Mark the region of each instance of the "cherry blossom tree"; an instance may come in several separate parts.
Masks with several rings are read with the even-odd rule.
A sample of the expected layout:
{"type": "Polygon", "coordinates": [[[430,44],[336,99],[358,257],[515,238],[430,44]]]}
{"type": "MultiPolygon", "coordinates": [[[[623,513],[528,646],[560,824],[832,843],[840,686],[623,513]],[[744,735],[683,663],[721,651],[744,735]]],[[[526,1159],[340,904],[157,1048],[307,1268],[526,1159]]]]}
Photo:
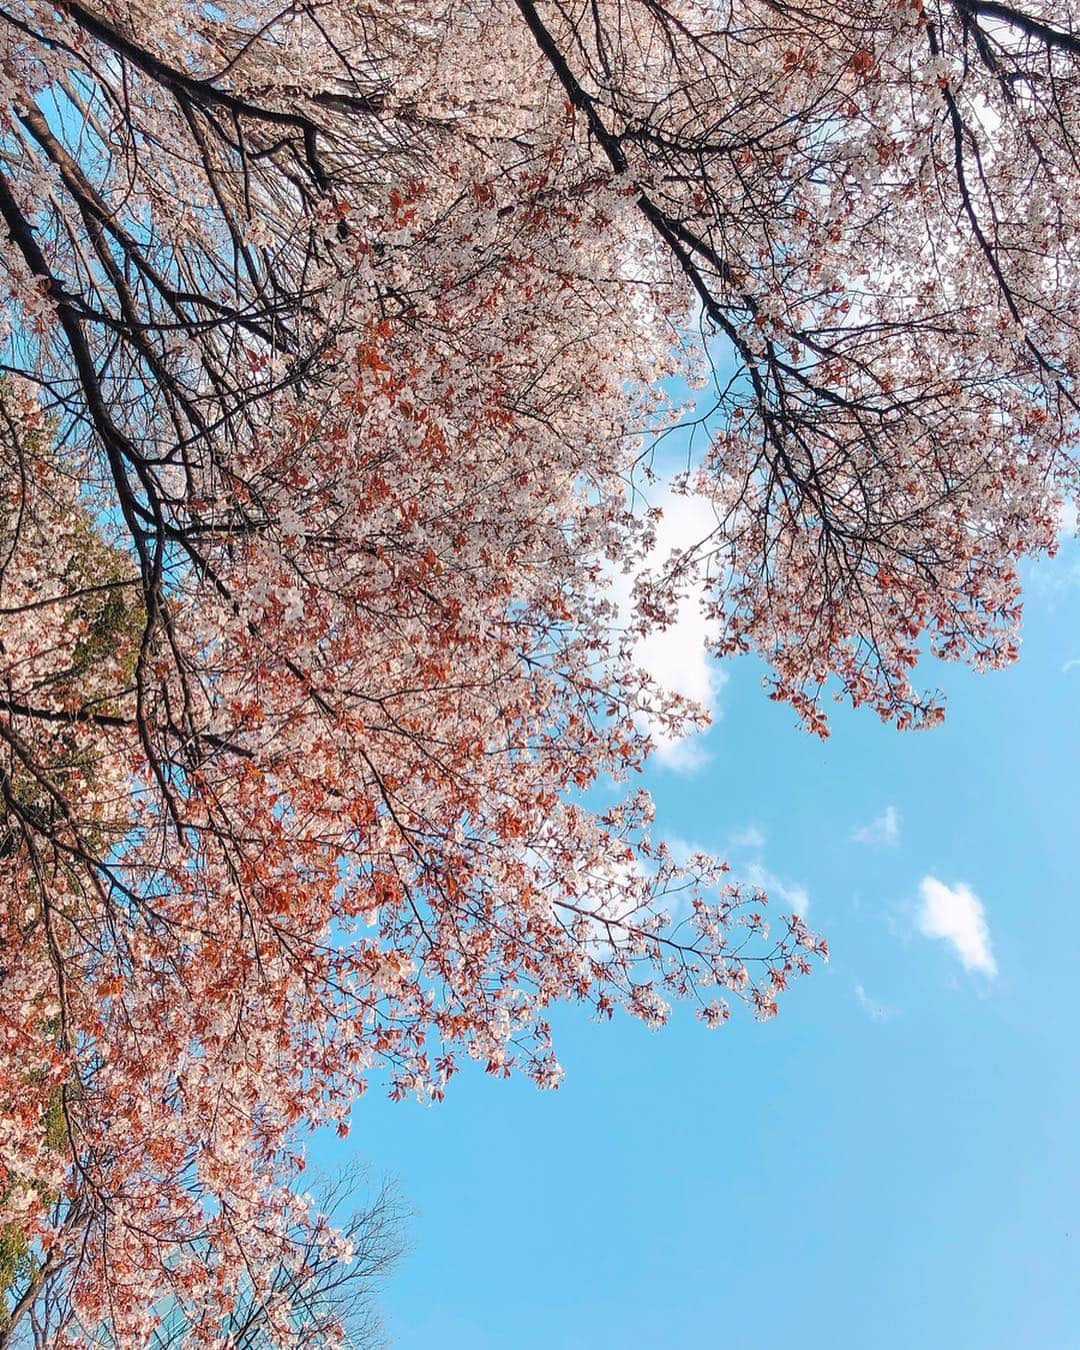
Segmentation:
{"type": "MultiPolygon", "coordinates": [[[[372,1190],[363,1171],[354,1165],[346,1167],[336,1180],[317,1186],[316,1213],[286,1227],[279,1235],[279,1256],[272,1271],[256,1281],[241,1277],[230,1302],[217,1308],[218,1338],[232,1350],[266,1350],[285,1339],[304,1345],[346,1344],[353,1350],[384,1346],[383,1328],[374,1304],[374,1292],[403,1252],[403,1211],[392,1188],[385,1182],[372,1190]]],[[[16,1254],[9,1240],[10,1270],[4,1271],[17,1307],[22,1301],[28,1314],[4,1326],[5,1345],[50,1345],[69,1333],[75,1309],[67,1282],[71,1267],[44,1273],[27,1247],[16,1254]]],[[[166,1299],[147,1343],[151,1350],[170,1350],[188,1343],[193,1326],[180,1299],[166,1299]]],[[[107,1322],[76,1330],[94,1345],[113,1348],[124,1345],[107,1322]]]]}
{"type": "Polygon", "coordinates": [[[655,684],[634,653],[692,594],[706,609],[717,655],[754,649],[770,666],[772,690],[821,733],[826,688],[905,726],[933,723],[942,709],[912,676],[921,647],[989,667],[1016,655],[1019,559],[1054,548],[1062,504],[1076,489],[1078,16],[1071,0],[708,4],[688,0],[222,3],[0,5],[2,282],[6,298],[0,432],[3,1036],[0,1040],[0,1258],[35,1273],[8,1296],[10,1336],[55,1294],[64,1307],[52,1344],[153,1344],[174,1311],[189,1344],[234,1344],[237,1305],[274,1309],[259,1327],[268,1344],[333,1343],[335,1328],[298,1330],[300,1272],[342,1256],[334,1229],[297,1197],[303,1127],[338,1125],[373,1075],[399,1096],[441,1097],[461,1058],[558,1082],[546,1008],[562,998],[660,1023],[681,996],[714,1025],[740,1000],[764,1017],[822,944],[792,915],[767,928],[759,894],[730,883],[716,859],[677,861],[651,835],[647,795],[591,807],[587,789],[639,770],[654,735],[697,726],[703,712],[655,684]],[[674,487],[709,503],[716,528],[651,568],[650,448],[680,425],[691,451],[674,487]],[[630,621],[610,598],[616,573],[637,577],[630,621]]]}

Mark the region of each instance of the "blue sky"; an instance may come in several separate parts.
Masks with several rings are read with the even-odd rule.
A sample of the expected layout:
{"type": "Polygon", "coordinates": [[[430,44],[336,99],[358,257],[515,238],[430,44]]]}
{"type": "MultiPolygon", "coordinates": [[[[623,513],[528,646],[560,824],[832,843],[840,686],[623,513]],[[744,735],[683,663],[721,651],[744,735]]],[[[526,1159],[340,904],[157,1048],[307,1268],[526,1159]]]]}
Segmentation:
{"type": "Polygon", "coordinates": [[[1080,546],[1068,542],[1057,559],[1029,570],[1024,645],[1019,665],[982,677],[952,666],[931,673],[950,695],[944,727],[907,736],[838,707],[828,743],[805,736],[787,708],[768,702],[752,660],[733,662],[713,689],[720,716],[689,761],[651,772],[659,832],[706,846],[808,898],[811,926],[829,936],[834,959],[784,998],[779,1018],[762,1026],[746,1016],[710,1033],[686,1011],[659,1033],[627,1021],[598,1025],[582,1010],[564,1009],[555,1022],[566,1080],[555,1094],[487,1078],[470,1064],[439,1107],[389,1103],[373,1090],[356,1109],[350,1140],[318,1147],[312,1160],[326,1166],[356,1152],[395,1177],[412,1208],[411,1251],[381,1299],[390,1334],[398,1350],[657,1350],[720,1346],[728,1350],[1033,1350],[1080,1350],[1080,1055],[1080,931],[1077,878],[1080,651],[1080,546]],[[924,877],[950,889],[929,893],[958,915],[957,942],[921,931],[924,877]],[[985,934],[965,922],[962,883],[983,907],[985,934]]]}

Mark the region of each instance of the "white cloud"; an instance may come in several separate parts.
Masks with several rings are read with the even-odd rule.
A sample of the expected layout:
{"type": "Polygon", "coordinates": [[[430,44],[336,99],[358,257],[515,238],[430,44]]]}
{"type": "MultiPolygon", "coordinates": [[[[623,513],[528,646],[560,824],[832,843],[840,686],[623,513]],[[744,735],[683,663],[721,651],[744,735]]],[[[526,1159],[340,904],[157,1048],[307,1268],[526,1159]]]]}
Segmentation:
{"type": "MultiPolygon", "coordinates": [[[[720,715],[719,696],[728,677],[706,650],[708,626],[700,605],[700,593],[691,592],[680,600],[674,621],[664,629],[652,632],[634,646],[636,662],[663,688],[681,695],[701,705],[714,720],[720,715]]],[[[683,549],[707,539],[717,527],[714,509],[702,498],[682,495],[665,488],[650,502],[664,513],[657,524],[655,544],[643,562],[642,571],[658,569],[675,549],[683,549]]],[[[693,771],[706,760],[696,733],[674,738],[648,719],[643,719],[643,725],[652,738],[657,758],[668,767],[681,772],[693,771]]],[[[625,619],[630,613],[634,576],[613,574],[608,595],[625,619]]]]}
{"type": "Polygon", "coordinates": [[[692,859],[695,854],[710,854],[711,850],[700,843],[672,834],[664,834],[663,841],[674,859],[679,865],[684,866],[692,859]]]}
{"type": "Polygon", "coordinates": [[[728,845],[729,848],[744,848],[752,850],[761,850],[767,841],[764,832],[754,824],[751,824],[731,835],[728,845]]]}
{"type": "Polygon", "coordinates": [[[993,978],[997,973],[997,965],[991,950],[990,937],[983,904],[971,889],[962,882],[950,887],[932,876],[925,876],[920,883],[921,904],[917,918],[919,930],[924,936],[946,940],[953,946],[965,969],[980,971],[993,978]]]}
{"type": "Polygon", "coordinates": [[[873,1021],[883,1021],[892,1015],[893,1010],[875,1001],[868,996],[862,984],[857,981],[854,986],[855,995],[861,1007],[873,1021]]]}
{"type": "MultiPolygon", "coordinates": [[[[765,866],[759,857],[746,860],[731,861],[731,880],[744,881],[767,892],[770,903],[780,913],[796,913],[805,918],[810,906],[810,897],[805,887],[796,882],[783,880],[765,866]]],[[[665,835],[664,841],[677,862],[685,865],[695,853],[717,854],[722,857],[734,850],[760,851],[767,841],[763,830],[752,824],[730,835],[723,849],[711,849],[674,835],[665,835]]]]}
{"type": "Polygon", "coordinates": [[[1062,674],[1067,674],[1072,670],[1080,667],[1080,658],[1072,658],[1065,662],[1062,668],[1062,674]]]}
{"type": "Polygon", "coordinates": [[[759,862],[753,861],[737,869],[753,885],[759,887],[766,891],[771,904],[776,907],[778,912],[798,914],[802,918],[806,918],[810,905],[810,898],[807,891],[801,884],[783,881],[759,862]]]}
{"type": "Polygon", "coordinates": [[[887,805],[884,812],[867,825],[855,829],[852,833],[853,840],[858,843],[873,846],[883,845],[894,847],[899,843],[900,831],[900,817],[894,805],[887,805]]]}

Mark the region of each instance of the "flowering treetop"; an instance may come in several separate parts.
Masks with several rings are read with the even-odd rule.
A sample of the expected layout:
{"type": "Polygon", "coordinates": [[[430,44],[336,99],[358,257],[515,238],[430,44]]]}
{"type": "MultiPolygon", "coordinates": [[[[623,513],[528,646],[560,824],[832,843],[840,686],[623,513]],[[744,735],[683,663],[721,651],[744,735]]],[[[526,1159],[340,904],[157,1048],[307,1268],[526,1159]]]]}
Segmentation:
{"type": "Polygon", "coordinates": [[[711,1024],[739,997],[764,1016],[821,945],[793,915],[767,929],[760,902],[704,856],[680,866],[651,836],[647,796],[592,810],[582,794],[602,776],[624,781],[649,753],[648,727],[677,731],[702,715],[638,669],[634,647],[693,591],[708,610],[716,653],[756,649],[771,666],[773,691],[822,732],[825,683],[905,727],[941,716],[911,677],[920,646],[992,666],[1016,654],[1018,558],[1053,546],[1062,499],[1076,488],[1078,16],[1058,3],[847,4],[542,3],[66,4],[23,0],[0,11],[6,380],[0,388],[2,871],[0,1226],[24,1244],[10,1283],[11,1331],[34,1324],[56,1344],[152,1344],[167,1304],[182,1311],[192,1344],[229,1344],[229,1307],[262,1297],[270,1343],[305,1343],[289,1292],[312,1262],[294,1178],[299,1125],[338,1121],[375,1071],[398,1093],[440,1097],[462,1054],[557,1082],[545,1009],[565,997],[662,1023],[672,997],[691,997],[711,1024]],[[695,417],[694,458],[678,486],[713,505],[715,531],[642,574],[654,523],[637,499],[650,435],[695,417]],[[634,619],[618,615],[604,584],[619,569],[638,575],[634,619]],[[678,377],[704,391],[693,414],[666,401],[678,377]]]}

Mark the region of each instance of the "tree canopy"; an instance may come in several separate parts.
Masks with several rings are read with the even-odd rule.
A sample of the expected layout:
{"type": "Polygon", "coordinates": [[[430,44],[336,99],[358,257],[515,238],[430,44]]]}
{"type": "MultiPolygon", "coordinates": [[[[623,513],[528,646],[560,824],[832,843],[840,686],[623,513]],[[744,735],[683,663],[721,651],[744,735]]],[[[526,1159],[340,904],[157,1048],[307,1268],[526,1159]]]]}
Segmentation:
{"type": "Polygon", "coordinates": [[[658,731],[676,735],[704,716],[641,669],[637,645],[691,596],[705,608],[716,655],[755,650],[809,729],[824,734],[829,690],[903,727],[934,724],[943,710],[914,670],[921,650],[992,667],[1017,655],[1020,559],[1052,549],[1077,478],[1079,18],[1074,2],[980,0],[702,3],[697,0],[322,0],[19,2],[0,6],[3,382],[0,388],[0,933],[0,1274],[9,1280],[9,1335],[59,1297],[50,1345],[147,1344],[176,1310],[190,1344],[227,1344],[236,1301],[276,1310],[259,1332],[282,1345],[334,1341],[333,1318],[301,1332],[287,1295],[339,1240],[295,1192],[303,1127],[339,1124],[373,1075],[399,1096],[441,1097],[463,1056],[552,1085],[559,1077],[546,1009],[565,998],[661,1024],[678,997],[716,1025],[738,1001],[769,1017],[783,988],[827,949],[794,914],[765,921],[764,898],[703,855],[682,863],[651,837],[647,794],[596,807],[588,789],[639,770],[658,731]],[[650,450],[678,426],[689,447],[674,489],[708,502],[714,527],[651,567],[650,450]],[[632,616],[611,598],[616,574],[634,577],[632,616]]]}

